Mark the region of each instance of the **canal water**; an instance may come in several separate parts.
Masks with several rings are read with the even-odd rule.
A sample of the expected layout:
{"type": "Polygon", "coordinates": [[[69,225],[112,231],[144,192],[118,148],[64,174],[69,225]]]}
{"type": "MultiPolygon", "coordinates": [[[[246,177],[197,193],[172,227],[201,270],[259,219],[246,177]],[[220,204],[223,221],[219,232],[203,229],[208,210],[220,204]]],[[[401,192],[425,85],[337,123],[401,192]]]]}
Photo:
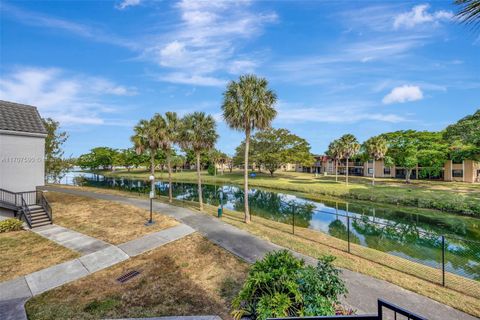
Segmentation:
{"type": "MultiPolygon", "coordinates": [[[[309,228],[345,240],[439,269],[441,269],[443,259],[446,271],[480,281],[480,219],[449,214],[443,212],[354,201],[347,203],[343,200],[311,200],[293,192],[282,192],[264,189],[251,188],[249,192],[249,202],[253,220],[257,216],[298,227],[309,228]]],[[[118,178],[108,178],[97,174],[81,172],[70,172],[61,180],[63,184],[91,186],[95,187],[120,189],[133,192],[148,193],[150,186],[149,181],[118,178]]],[[[235,185],[223,184],[213,185],[204,183],[202,191],[205,203],[217,206],[221,203],[225,208],[242,212],[244,208],[243,203],[243,189],[235,185]]],[[[198,201],[197,183],[186,183],[174,182],[173,187],[173,195],[177,200],[198,201]]],[[[168,196],[168,182],[156,181],[156,194],[168,196]]]]}

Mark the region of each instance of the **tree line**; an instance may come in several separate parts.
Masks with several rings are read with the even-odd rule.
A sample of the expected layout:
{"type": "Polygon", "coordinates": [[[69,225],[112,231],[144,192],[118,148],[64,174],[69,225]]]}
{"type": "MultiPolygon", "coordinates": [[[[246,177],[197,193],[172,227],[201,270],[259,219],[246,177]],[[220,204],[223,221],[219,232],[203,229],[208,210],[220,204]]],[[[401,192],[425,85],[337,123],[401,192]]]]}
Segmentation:
{"type": "Polygon", "coordinates": [[[375,183],[375,162],[383,159],[385,167],[397,166],[405,169],[405,178],[408,183],[412,172],[417,166],[421,169],[417,173],[419,177],[426,178],[438,176],[441,172],[446,161],[451,160],[458,162],[468,159],[473,160],[480,160],[480,109],[473,114],[460,119],[457,123],[450,125],[444,130],[438,132],[426,131],[405,130],[381,134],[370,138],[361,145],[353,134],[346,134],[330,143],[326,154],[334,160],[336,180],[338,182],[338,164],[341,159],[346,160],[346,184],[348,184],[348,167],[350,159],[363,161],[374,160],[372,185],[375,183]]]}

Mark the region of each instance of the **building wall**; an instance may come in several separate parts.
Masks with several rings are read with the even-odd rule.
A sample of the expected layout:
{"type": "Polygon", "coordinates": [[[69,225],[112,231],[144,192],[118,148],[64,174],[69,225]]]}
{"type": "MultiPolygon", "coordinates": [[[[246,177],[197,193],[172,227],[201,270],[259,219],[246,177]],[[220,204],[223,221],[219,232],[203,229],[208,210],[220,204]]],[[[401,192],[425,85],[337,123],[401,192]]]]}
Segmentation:
{"type": "Polygon", "coordinates": [[[15,192],[26,191],[33,191],[38,186],[44,186],[44,164],[45,138],[38,136],[27,136],[6,134],[0,133],[0,188],[15,192]]]}

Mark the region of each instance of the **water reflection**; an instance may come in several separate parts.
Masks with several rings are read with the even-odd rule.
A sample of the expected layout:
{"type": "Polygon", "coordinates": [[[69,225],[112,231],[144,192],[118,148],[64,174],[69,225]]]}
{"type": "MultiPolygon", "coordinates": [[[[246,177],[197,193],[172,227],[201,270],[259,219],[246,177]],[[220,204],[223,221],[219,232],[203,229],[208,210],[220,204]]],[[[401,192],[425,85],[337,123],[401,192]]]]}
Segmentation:
{"type": "MultiPolygon", "coordinates": [[[[451,215],[426,212],[409,208],[374,206],[360,202],[343,203],[330,200],[320,201],[308,200],[297,195],[252,188],[249,192],[249,202],[252,216],[257,216],[283,223],[316,230],[326,233],[334,237],[372,248],[440,269],[442,258],[442,235],[447,235],[445,239],[445,249],[446,270],[475,279],[480,280],[480,242],[480,236],[477,219],[451,215]]],[[[220,205],[219,190],[224,194],[223,203],[224,207],[231,210],[244,211],[244,190],[234,185],[212,185],[204,184],[202,188],[205,203],[216,206],[220,205]]],[[[78,174],[71,177],[71,182],[90,186],[116,188],[141,193],[149,193],[149,181],[109,178],[92,174],[83,174],[81,179],[78,174]]],[[[173,183],[173,194],[176,199],[190,201],[198,201],[198,192],[197,185],[193,183],[173,183]]],[[[168,196],[168,183],[159,181],[155,183],[156,192],[161,195],[168,196]]]]}

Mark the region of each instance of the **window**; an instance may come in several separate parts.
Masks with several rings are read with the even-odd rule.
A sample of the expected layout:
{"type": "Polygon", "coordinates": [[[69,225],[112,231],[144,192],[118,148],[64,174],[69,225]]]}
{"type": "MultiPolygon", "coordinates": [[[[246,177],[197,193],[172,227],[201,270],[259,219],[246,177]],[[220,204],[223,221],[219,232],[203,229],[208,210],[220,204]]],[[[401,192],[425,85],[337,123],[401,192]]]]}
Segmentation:
{"type": "Polygon", "coordinates": [[[463,170],[452,170],[452,176],[455,177],[461,177],[459,178],[463,177],[463,170]]]}
{"type": "Polygon", "coordinates": [[[384,175],[390,175],[391,174],[391,170],[388,166],[388,168],[384,168],[384,175]]]}
{"type": "Polygon", "coordinates": [[[459,159],[453,159],[452,162],[452,164],[462,164],[463,162],[463,160],[459,159]]]}
{"type": "Polygon", "coordinates": [[[373,168],[368,168],[368,174],[373,174],[373,168]]]}

